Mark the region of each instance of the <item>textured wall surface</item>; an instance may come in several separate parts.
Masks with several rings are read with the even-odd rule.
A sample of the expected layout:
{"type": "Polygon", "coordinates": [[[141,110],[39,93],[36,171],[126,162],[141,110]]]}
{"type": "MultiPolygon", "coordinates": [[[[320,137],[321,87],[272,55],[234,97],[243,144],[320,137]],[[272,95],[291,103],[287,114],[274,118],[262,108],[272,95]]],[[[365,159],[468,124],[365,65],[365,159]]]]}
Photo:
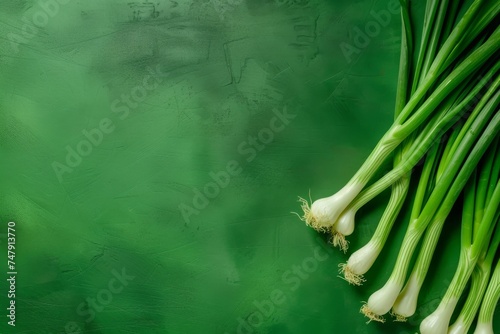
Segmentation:
{"type": "MultiPolygon", "coordinates": [[[[356,289],[337,277],[337,265],[347,258],[289,212],[301,210],[296,196],[319,198],[334,192],[353,174],[392,121],[399,58],[400,24],[397,2],[384,0],[162,0],[151,1],[117,0],[1,0],[0,19],[0,263],[7,262],[7,221],[16,223],[16,327],[9,326],[3,310],[0,332],[29,334],[92,333],[96,334],[133,333],[274,333],[414,333],[420,320],[435,307],[455,263],[437,263],[416,315],[404,324],[367,324],[359,311],[362,302],[388,278],[396,253],[386,249],[362,288],[356,289]]],[[[353,251],[369,239],[383,210],[386,193],[360,213],[358,232],[350,238],[353,251]]],[[[2,310],[8,308],[6,281],[1,279],[2,310]]],[[[393,238],[400,238],[404,229],[396,229],[393,238]]]]}

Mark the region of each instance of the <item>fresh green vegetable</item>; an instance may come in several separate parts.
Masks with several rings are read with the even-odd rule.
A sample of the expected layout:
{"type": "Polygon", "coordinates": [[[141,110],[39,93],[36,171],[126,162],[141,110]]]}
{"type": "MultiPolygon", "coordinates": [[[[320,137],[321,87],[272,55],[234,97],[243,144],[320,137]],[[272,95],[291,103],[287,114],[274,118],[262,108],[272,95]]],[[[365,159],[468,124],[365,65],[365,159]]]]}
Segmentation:
{"type": "Polygon", "coordinates": [[[350,256],[347,263],[339,265],[339,271],[350,284],[359,285],[365,282],[365,276],[387,243],[394,244],[388,238],[394,224],[404,224],[398,220],[403,205],[409,198],[413,199],[410,217],[393,270],[385,285],[371,295],[360,311],[370,320],[385,322],[384,315],[390,311],[397,321],[404,321],[416,312],[419,294],[439,245],[442,228],[461,228],[461,241],[456,272],[437,309],[425,318],[420,327],[421,333],[467,333],[479,311],[478,333],[490,333],[494,308],[500,296],[500,276],[498,265],[491,276],[500,244],[500,157],[500,111],[500,62],[498,52],[500,45],[500,28],[497,20],[500,14],[500,3],[486,0],[472,0],[467,8],[462,9],[466,1],[428,0],[425,13],[418,51],[414,47],[413,15],[410,1],[401,0],[402,40],[394,121],[359,169],[343,188],[331,196],[314,201],[311,205],[299,197],[304,213],[301,219],[318,231],[332,234],[332,244],[347,253],[348,243],[345,237],[355,232],[355,216],[361,208],[386,189],[392,187],[389,200],[373,236],[365,245],[350,256]],[[449,326],[459,299],[467,292],[467,299],[453,325],[449,326]],[[450,212],[461,204],[462,221],[448,222],[450,212]],[[392,156],[392,169],[376,179],[384,163],[392,156]],[[412,271],[407,273],[414,256],[416,259],[412,271]],[[412,179],[417,181],[415,189],[409,185],[412,179]]]}
{"type": "Polygon", "coordinates": [[[500,298],[500,260],[498,260],[494,272],[491,278],[486,292],[484,296],[480,311],[478,318],[478,322],[474,334],[493,334],[493,318],[496,306],[500,298]]]}

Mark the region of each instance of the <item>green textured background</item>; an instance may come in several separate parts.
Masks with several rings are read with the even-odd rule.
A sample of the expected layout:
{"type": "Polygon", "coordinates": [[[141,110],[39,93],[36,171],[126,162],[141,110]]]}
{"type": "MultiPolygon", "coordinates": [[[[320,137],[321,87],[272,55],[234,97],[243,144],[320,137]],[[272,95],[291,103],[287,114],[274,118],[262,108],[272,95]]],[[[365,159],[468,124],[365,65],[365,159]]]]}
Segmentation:
{"type": "MultiPolygon", "coordinates": [[[[341,50],[342,42],[355,46],[355,31],[374,19],[370,11],[386,10],[390,1],[366,0],[356,1],[342,0],[282,1],[266,0],[90,1],[67,0],[52,8],[45,23],[39,1],[3,0],[0,6],[0,256],[6,261],[6,222],[17,222],[17,314],[15,330],[7,325],[3,310],[0,333],[176,333],[415,333],[418,323],[436,307],[456,265],[456,231],[445,235],[451,241],[443,250],[450,258],[435,260],[416,315],[406,324],[367,324],[359,311],[362,301],[383,284],[390,272],[404,228],[395,228],[393,250],[385,249],[363,288],[356,289],[337,277],[337,264],[348,259],[289,212],[301,210],[296,196],[319,198],[331,194],[350,178],[392,121],[399,58],[400,20],[397,14],[348,60],[341,50]],[[57,178],[53,162],[65,163],[68,145],[74,149],[85,137],[81,131],[95,129],[107,118],[114,128],[76,167],[57,178]],[[196,192],[212,181],[210,173],[224,171],[229,161],[237,161],[241,169],[204,208],[184,219],[178,205],[192,205],[196,192]],[[269,125],[275,112],[285,110],[295,117],[254,155],[237,148],[269,125]],[[148,67],[162,72],[155,87],[123,117],[122,94],[130,94],[148,74],[148,67]],[[123,270],[134,278],[97,308],[88,304],[88,298],[106,298],[115,271],[123,270]],[[281,304],[269,307],[269,298],[282,292],[281,304]],[[42,27],[28,31],[35,16],[42,27]],[[309,272],[294,272],[294,266],[306,266],[309,272]],[[311,260],[315,251],[323,257],[311,260]],[[267,305],[263,313],[257,305],[267,305]],[[249,320],[254,326],[239,324],[249,320]]],[[[385,194],[358,213],[358,229],[350,239],[352,251],[368,240],[384,208],[385,194]]],[[[5,310],[7,286],[2,278],[1,309],[5,310]]]]}

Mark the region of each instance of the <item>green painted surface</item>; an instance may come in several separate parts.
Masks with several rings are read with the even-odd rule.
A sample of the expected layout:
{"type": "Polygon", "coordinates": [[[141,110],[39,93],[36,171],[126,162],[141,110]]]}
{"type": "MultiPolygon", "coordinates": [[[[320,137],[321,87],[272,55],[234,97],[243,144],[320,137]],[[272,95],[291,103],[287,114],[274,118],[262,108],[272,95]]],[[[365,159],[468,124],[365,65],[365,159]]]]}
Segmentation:
{"type": "MultiPolygon", "coordinates": [[[[389,274],[405,227],[396,228],[391,245],[367,276],[368,282],[358,290],[337,277],[337,265],[347,258],[289,212],[301,210],[296,196],[319,198],[334,192],[355,172],[392,120],[399,57],[400,15],[389,13],[395,1],[302,0],[124,1],[17,1],[2,1],[0,15],[0,177],[1,263],[7,262],[7,221],[16,222],[16,327],[9,326],[3,313],[0,333],[106,333],[319,333],[414,333],[420,320],[436,306],[457,262],[457,231],[449,233],[443,252],[449,256],[437,260],[424,289],[418,313],[405,324],[367,324],[359,311],[362,302],[385,281],[389,274]],[[360,31],[370,35],[364,40],[357,37],[360,31]]],[[[353,251],[369,239],[384,208],[387,193],[358,213],[358,230],[349,240],[353,251]]],[[[1,280],[1,309],[8,307],[7,284],[1,280]]]]}

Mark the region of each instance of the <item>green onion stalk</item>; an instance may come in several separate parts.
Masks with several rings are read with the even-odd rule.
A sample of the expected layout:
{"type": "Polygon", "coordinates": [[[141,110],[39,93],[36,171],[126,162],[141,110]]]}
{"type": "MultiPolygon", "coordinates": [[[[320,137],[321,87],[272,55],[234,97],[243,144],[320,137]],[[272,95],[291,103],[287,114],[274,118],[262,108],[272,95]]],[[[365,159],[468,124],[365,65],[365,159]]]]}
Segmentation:
{"type": "MultiPolygon", "coordinates": [[[[426,230],[421,250],[413,270],[406,284],[393,305],[391,314],[400,322],[406,321],[406,318],[414,314],[417,306],[418,294],[423,283],[428,266],[426,266],[433,254],[430,252],[424,252],[423,249],[428,250],[436,236],[435,229],[440,226],[431,227],[426,230]]],[[[463,127],[457,126],[453,130],[448,141],[443,141],[440,146],[440,150],[435,150],[430,153],[425,163],[422,174],[420,178],[412,209],[410,220],[412,221],[418,218],[421,212],[422,207],[427,199],[426,193],[432,192],[436,183],[441,177],[445,164],[444,162],[450,153],[452,145],[458,136],[463,127]]]]}
{"type": "MultiPolygon", "coordinates": [[[[428,228],[425,233],[424,239],[415,265],[406,285],[393,306],[392,311],[398,321],[405,321],[406,318],[412,316],[416,309],[418,299],[418,295],[423,283],[432,259],[434,251],[437,245],[444,221],[435,220],[428,228]]],[[[448,146],[445,150],[446,154],[444,154],[437,173],[438,181],[441,176],[444,169],[454,151],[457,147],[455,143],[459,143],[469,128],[476,115],[472,114],[467,121],[463,128],[458,133],[455,129],[456,135],[453,140],[448,142],[448,146]]],[[[490,163],[486,165],[491,167],[496,148],[497,139],[490,151],[489,158],[490,163]]],[[[484,179],[488,182],[489,174],[491,168],[485,168],[482,174],[484,179]],[[484,177],[487,173],[488,177],[484,177]]],[[[500,83],[499,81],[489,89],[490,95],[497,90],[500,83]]],[[[482,186],[482,190],[477,193],[486,194],[486,188],[482,186]]],[[[464,211],[464,217],[469,212],[474,212],[467,208],[464,211]]]]}
{"type": "Polygon", "coordinates": [[[500,203],[500,181],[497,180],[497,185],[494,193],[485,211],[476,237],[472,238],[473,223],[473,219],[465,219],[462,224],[462,235],[460,255],[458,266],[454,276],[450,284],[437,309],[423,320],[420,326],[420,330],[422,334],[444,334],[448,333],[449,322],[461,295],[474,269],[485,244],[489,244],[492,228],[496,223],[497,214],[500,203]]]}
{"type": "MultiPolygon", "coordinates": [[[[351,255],[347,262],[339,264],[339,272],[348,283],[355,285],[361,285],[365,280],[363,275],[370,269],[380,253],[407,196],[410,183],[410,172],[398,179],[393,185],[388,204],[370,241],[351,255]]],[[[401,1],[402,31],[402,37],[399,73],[396,100],[395,118],[397,118],[407,100],[407,92],[411,89],[410,95],[415,93],[417,86],[410,86],[411,66],[411,57],[413,49],[413,33],[410,18],[410,10],[408,1],[401,1]]],[[[339,218],[338,226],[347,224],[354,230],[354,219],[356,212],[373,197],[360,195],[349,205],[339,218]]],[[[397,150],[394,160],[394,169],[407,159],[415,142],[416,134],[414,133],[403,142],[403,146],[397,150]]],[[[429,59],[435,54],[431,51],[426,52],[426,44],[422,43],[420,49],[417,62],[421,68],[424,57],[427,64],[429,59]]],[[[351,234],[344,232],[334,231],[334,245],[336,246],[335,239],[343,240],[342,236],[351,234]]],[[[418,83],[419,77],[415,76],[413,81],[418,83]]],[[[428,23],[424,28],[424,35],[426,29],[430,29],[428,23]]],[[[345,253],[347,247],[342,247],[345,253]]],[[[429,65],[425,65],[426,71],[429,65]]]]}
{"type": "MultiPolygon", "coordinates": [[[[403,320],[412,315],[415,311],[419,292],[428,270],[442,229],[442,223],[437,225],[435,220],[427,229],[420,251],[417,261],[405,287],[394,304],[393,311],[398,320],[403,320]]],[[[478,254],[472,258],[468,257],[471,244],[471,234],[466,232],[472,229],[474,218],[474,212],[482,211],[483,207],[477,203],[476,199],[478,194],[486,194],[487,190],[485,187],[476,186],[474,175],[466,186],[465,191],[462,220],[462,243],[461,258],[469,265],[461,284],[464,285],[467,281],[479,258],[485,256],[486,248],[480,255],[478,254]]],[[[487,175],[489,179],[493,159],[495,155],[498,139],[494,143],[491,147],[487,156],[487,162],[481,172],[481,176],[487,175]]],[[[463,264],[457,272],[457,275],[465,271],[463,264]]],[[[445,317],[440,316],[439,319],[444,321],[445,317]]],[[[482,241],[474,240],[476,244],[482,241]]],[[[454,285],[453,280],[450,288],[454,285]]],[[[450,303],[449,308],[452,308],[450,303]]]]}
{"type": "MultiPolygon", "coordinates": [[[[422,82],[411,96],[405,106],[398,115],[393,124],[376,146],[365,162],[346,185],[334,195],[317,200],[310,206],[306,200],[300,199],[304,213],[302,217],[306,224],[320,231],[328,232],[338,230],[335,226],[340,215],[363,190],[384,162],[403,141],[423,126],[435,119],[436,113],[445,111],[439,107],[443,101],[481,68],[496,52],[500,43],[500,29],[496,29],[484,42],[457,64],[453,70],[446,76],[442,75],[446,69],[447,61],[451,56],[455,46],[461,38],[473,24],[472,23],[477,17],[482,0],[475,0],[452,31],[442,46],[432,63],[422,82]]],[[[422,146],[416,148],[421,150],[430,148],[430,144],[427,140],[422,146]]],[[[405,174],[404,173],[390,183],[386,183],[384,189],[391,185],[405,174]]],[[[419,161],[415,159],[406,173],[419,161]]],[[[349,232],[352,228],[348,226],[340,229],[349,232]]],[[[438,126],[445,127],[445,123],[441,122],[438,126]]],[[[420,139],[417,135],[416,143],[420,139]]],[[[422,151],[422,156],[427,151],[422,151]]],[[[441,128],[435,130],[441,132],[441,128]]]]}
{"type": "Polygon", "coordinates": [[[410,0],[401,0],[402,38],[397,91],[393,123],[379,141],[365,161],[344,187],[329,197],[318,199],[312,203],[300,198],[303,214],[300,218],[309,226],[321,232],[331,233],[331,242],[345,252],[349,249],[346,237],[355,232],[355,214],[381,192],[391,187],[390,198],[374,233],[368,243],[352,254],[346,263],[338,265],[343,278],[353,285],[361,285],[365,280],[364,275],[372,266],[385,246],[391,231],[410,192],[410,179],[418,177],[409,220],[393,270],[384,286],[372,294],[360,310],[368,319],[383,322],[388,311],[395,316],[396,321],[404,321],[415,313],[420,292],[435,254],[444,225],[459,196],[463,197],[462,217],[458,224],[449,223],[462,229],[458,264],[453,278],[438,307],[421,322],[420,327],[421,334],[432,333],[466,334],[471,327],[475,318],[479,317],[476,334],[492,333],[492,320],[495,307],[500,297],[500,265],[496,259],[500,243],[499,207],[500,203],[500,112],[500,62],[498,56],[500,45],[500,28],[498,24],[500,1],[472,0],[469,6],[462,11],[465,1],[439,0],[427,0],[423,25],[418,51],[415,55],[410,0]],[[454,323],[450,327],[450,321],[458,302],[470,282],[465,303],[454,323]],[[376,179],[384,163],[393,157],[391,169],[376,179]],[[409,274],[410,264],[415,256],[415,262],[409,274]]]}
{"type": "MultiPolygon", "coordinates": [[[[349,235],[354,229],[354,219],[356,212],[389,184],[395,180],[387,207],[378,225],[374,234],[368,243],[360,249],[352,254],[346,264],[339,264],[339,272],[345,280],[354,285],[361,285],[365,280],[363,275],[370,269],[384,246],[393,224],[397,217],[408,192],[410,173],[404,174],[399,172],[395,178],[394,173],[369,188],[356,197],[340,216],[338,221],[332,230],[334,234],[333,242],[335,246],[340,245],[342,250],[346,252],[347,244],[342,235],[349,235]],[[350,227],[341,229],[342,225],[350,227]]],[[[411,49],[406,43],[407,37],[412,35],[407,3],[402,2],[403,34],[401,50],[400,73],[398,83],[398,92],[396,101],[401,101],[401,95],[407,90],[401,78],[407,78],[408,66],[407,56],[411,49]]],[[[443,10],[448,6],[446,1],[441,4],[441,10],[432,34],[432,41],[428,51],[426,42],[422,44],[418,58],[418,63],[424,63],[423,67],[419,65],[424,73],[429,69],[431,63],[430,59],[435,55],[439,37],[443,35],[443,10]]],[[[415,140],[415,132],[403,143],[403,148],[397,151],[395,159],[394,170],[398,167],[404,168],[404,165],[399,166],[401,161],[409,160],[415,162],[419,159],[420,155],[409,156],[409,153],[414,151],[415,142],[421,142],[426,135],[422,134],[419,140],[415,140]]],[[[462,103],[457,110],[470,101],[472,97],[477,98],[476,95],[481,87],[486,84],[495,72],[494,68],[475,86],[476,88],[465,101],[461,98],[462,103]]],[[[419,130],[427,134],[432,129],[433,133],[437,133],[436,122],[431,121],[419,130]]],[[[419,182],[427,186],[427,179],[424,172],[419,182]]],[[[436,157],[427,157],[426,164],[432,165],[436,157]]],[[[415,76],[412,95],[416,89],[419,78],[415,76]]],[[[424,27],[424,35],[429,35],[425,30],[431,26],[427,23],[424,27]]],[[[471,87],[469,82],[464,82],[463,86],[467,88],[471,87]]],[[[449,33],[451,26],[447,26],[444,33],[449,33]]],[[[413,210],[412,217],[417,214],[419,210],[413,210]]],[[[412,165],[407,164],[406,168],[411,171],[412,165]]],[[[454,101],[456,96],[450,98],[448,102],[454,101]]],[[[456,5],[451,11],[456,13],[456,5]]],[[[435,2],[431,6],[438,6],[435,2]]],[[[424,167],[428,174],[428,168],[424,167]]],[[[397,116],[399,110],[396,108],[397,116]]]]}
{"type": "Polygon", "coordinates": [[[443,224],[468,179],[476,167],[480,159],[500,130],[500,113],[496,112],[500,98],[500,90],[494,93],[490,90],[481,100],[476,108],[481,110],[472,123],[449,159],[443,172],[417,219],[411,220],[406,232],[394,269],[385,285],[379,290],[372,294],[365,305],[361,308],[361,312],[371,320],[383,321],[383,317],[393,306],[403,286],[410,261],[417,245],[429,224],[443,224]]]}
{"type": "MultiPolygon", "coordinates": [[[[466,91],[462,95],[458,90],[441,106],[444,111],[436,114],[433,121],[417,136],[412,144],[406,150],[407,153],[401,162],[397,164],[395,168],[365,190],[353,202],[345,211],[351,212],[351,208],[357,209],[359,203],[364,204],[405,175],[411,172],[420,159],[426,154],[431,146],[442,137],[443,133],[451,127],[459,122],[467,106],[475,100],[479,99],[482,90],[500,66],[500,62],[496,67],[488,71],[485,77],[480,80],[478,84],[473,86],[470,91],[466,91]],[[459,99],[452,98],[459,95],[459,99]]],[[[345,265],[341,265],[341,269],[346,279],[354,284],[362,282],[362,275],[369,269],[380,252],[386,240],[392,226],[392,222],[397,214],[397,213],[392,216],[390,224],[383,217],[371,241],[362,249],[354,254],[355,257],[345,265]]],[[[500,78],[497,78],[493,85],[489,90],[489,97],[500,84],[500,78]]],[[[482,108],[476,108],[476,111],[468,118],[470,123],[482,108]]],[[[489,109],[490,114],[494,111],[489,109]]]]}

